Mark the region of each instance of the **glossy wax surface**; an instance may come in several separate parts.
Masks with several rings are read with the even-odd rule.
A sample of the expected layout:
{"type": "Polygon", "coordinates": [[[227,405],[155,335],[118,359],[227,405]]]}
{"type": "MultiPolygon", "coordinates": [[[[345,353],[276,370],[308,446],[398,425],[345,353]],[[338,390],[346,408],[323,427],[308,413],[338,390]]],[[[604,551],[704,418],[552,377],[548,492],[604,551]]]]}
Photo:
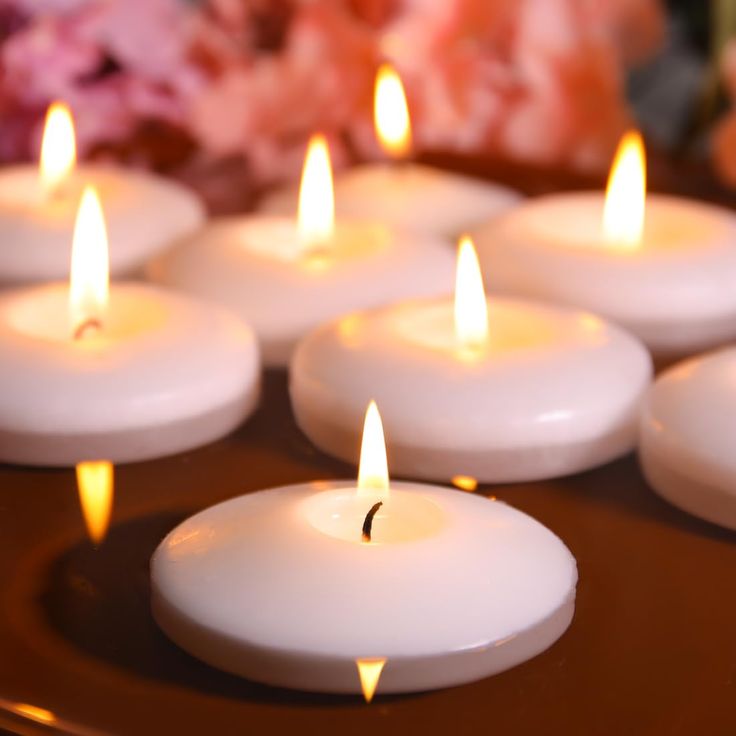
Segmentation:
{"type": "Polygon", "coordinates": [[[14,166],[0,168],[0,283],[24,282],[62,279],[68,275],[73,227],[82,190],[87,183],[98,189],[105,213],[110,247],[110,267],[113,274],[126,274],[142,266],[147,259],[169,246],[176,240],[200,226],[204,220],[204,208],[195,194],[177,183],[149,173],[118,168],[81,164],[73,173],[57,195],[49,199],[42,190],[36,165],[14,166]]]}
{"type": "Polygon", "coordinates": [[[562,475],[606,462],[631,450],[635,442],[641,399],[651,377],[651,362],[647,351],[637,340],[620,329],[586,313],[501,297],[489,299],[489,341],[479,352],[465,350],[455,339],[451,299],[418,300],[349,316],[313,332],[299,346],[290,369],[290,392],[298,424],[318,447],[345,460],[357,462],[359,444],[357,433],[366,404],[373,398],[381,409],[392,468],[406,476],[447,480],[460,473],[488,481],[510,481],[562,475]]]}
{"type": "MultiPolygon", "coordinates": [[[[475,680],[518,664],[549,647],[565,630],[572,619],[577,572],[574,558],[555,535],[532,518],[504,504],[445,488],[397,483],[391,486],[400,513],[410,522],[414,501],[421,516],[427,505],[434,506],[438,522],[409,539],[363,544],[358,525],[353,541],[328,534],[314,524],[315,515],[328,518],[333,507],[330,494],[356,493],[353,481],[289,486],[239,497],[210,508],[185,521],[165,538],[152,558],[151,571],[154,616],[167,634],[184,649],[213,665],[257,681],[315,691],[360,692],[355,658],[387,658],[379,689],[380,693],[429,689],[475,680]]],[[[387,497],[382,514],[392,515],[392,496],[387,497]]],[[[378,534],[386,517],[373,521],[378,534]]]]}
{"type": "Polygon", "coordinates": [[[438,238],[407,233],[366,221],[339,221],[332,241],[317,249],[304,249],[294,220],[284,217],[254,215],[216,220],[175,249],[151,264],[148,274],[156,281],[225,305],[252,325],[260,341],[265,363],[270,366],[286,366],[298,340],[315,327],[354,310],[381,305],[405,297],[437,295],[451,291],[454,271],[454,254],[450,244],[438,238]]]}
{"type": "MultiPolygon", "coordinates": [[[[508,187],[418,164],[408,163],[379,163],[357,166],[337,175],[334,188],[337,217],[352,217],[370,219],[411,230],[455,239],[464,232],[509,209],[521,200],[521,195],[508,187]]],[[[298,195],[296,188],[274,192],[263,200],[262,207],[264,211],[288,215],[296,212],[298,195]]]]}
{"type": "Polygon", "coordinates": [[[736,349],[729,348],[679,364],[660,376],[653,386],[645,403],[642,419],[640,457],[647,480],[657,493],[675,505],[695,515],[726,527],[736,529],[736,456],[732,443],[736,435],[736,349]]]}
{"type": "Polygon", "coordinates": [[[256,341],[250,328],[223,310],[149,285],[126,283],[112,285],[109,305],[102,329],[73,340],[68,315],[68,287],[62,283],[5,293],[0,299],[0,459],[9,462],[64,465],[91,458],[123,461],[165,454],[211,440],[236,426],[252,409],[257,396],[260,370],[256,341]]]}
{"type": "Polygon", "coordinates": [[[583,307],[619,323],[640,337],[657,356],[670,358],[706,349],[736,336],[736,247],[736,216],[726,209],[693,200],[654,194],[648,195],[644,233],[640,246],[632,248],[606,242],[602,232],[603,193],[595,192],[550,195],[529,201],[473,232],[487,287],[492,292],[504,292],[583,307]]]}

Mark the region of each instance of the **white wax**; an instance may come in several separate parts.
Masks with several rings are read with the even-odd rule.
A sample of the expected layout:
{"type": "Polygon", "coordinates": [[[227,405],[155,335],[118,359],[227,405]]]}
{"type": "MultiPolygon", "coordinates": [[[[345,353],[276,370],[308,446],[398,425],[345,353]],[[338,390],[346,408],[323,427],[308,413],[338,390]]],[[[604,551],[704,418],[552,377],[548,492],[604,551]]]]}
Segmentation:
{"type": "MultiPolygon", "coordinates": [[[[361,542],[361,517],[334,520],[355,497],[354,482],[325,482],[285,487],[242,496],[209,508],[184,522],[164,539],[151,561],[152,609],[159,626],[181,647],[211,665],[266,684],[307,690],[346,693],[360,692],[356,658],[387,658],[377,691],[383,693],[426,690],[473,681],[512,667],[547,649],[567,628],[573,616],[577,572],[574,557],[555,535],[532,518],[500,502],[439,487],[395,483],[373,522],[372,542],[361,542]],[[417,515],[421,522],[400,538],[394,535],[417,515]],[[380,537],[393,518],[393,530],[388,539],[380,537]]],[[[366,514],[375,499],[364,498],[361,506],[366,514]]]]}
{"type": "Polygon", "coordinates": [[[556,194],[529,201],[476,231],[474,236],[488,291],[538,298],[583,307],[617,322],[641,338],[656,355],[664,360],[709,348],[736,337],[736,216],[728,210],[690,200],[654,194],[647,197],[645,232],[640,247],[631,249],[606,243],[601,232],[603,193],[556,194]]]}
{"type": "Polygon", "coordinates": [[[216,439],[239,425],[251,411],[257,399],[259,383],[259,358],[253,331],[224,310],[145,285],[128,283],[112,285],[108,310],[102,329],[77,340],[71,338],[67,311],[68,286],[56,284],[4,293],[0,298],[0,461],[36,465],[71,465],[86,459],[104,459],[116,462],[139,460],[178,452],[216,439]]]}
{"type": "Polygon", "coordinates": [[[736,349],[730,348],[683,362],[663,373],[654,384],[644,405],[641,427],[640,458],[645,475],[652,488],[662,497],[685,511],[725,527],[736,529],[736,454],[733,447],[736,434],[736,349]]]}
{"type": "Polygon", "coordinates": [[[203,206],[195,194],[173,182],[148,173],[117,168],[82,164],[74,171],[57,196],[50,198],[42,190],[37,167],[29,165],[0,168],[0,283],[40,281],[66,278],[69,272],[69,248],[76,214],[83,187],[89,183],[96,188],[104,205],[110,248],[110,268],[114,275],[129,273],[140,267],[152,256],[201,225],[205,215],[203,206]]]}
{"type": "Polygon", "coordinates": [[[381,408],[392,470],[407,477],[447,480],[456,475],[470,475],[487,482],[521,481],[564,475],[600,465],[629,452],[635,445],[641,398],[651,379],[651,361],[645,348],[631,335],[584,312],[495,297],[488,302],[490,343],[478,353],[466,352],[455,340],[451,299],[416,301],[349,316],[315,331],[300,344],[290,368],[290,392],[298,425],[320,449],[354,463],[358,458],[358,431],[366,404],[373,398],[381,408]]]}
{"type": "MultiPolygon", "coordinates": [[[[507,210],[521,200],[521,195],[506,187],[418,164],[408,163],[392,164],[363,164],[338,174],[335,181],[335,204],[338,217],[353,217],[375,220],[406,229],[455,239],[464,232],[507,210]]],[[[285,189],[273,193],[265,198],[260,206],[263,211],[287,215],[297,212],[297,189],[285,189]]]]}
{"type": "Polygon", "coordinates": [[[256,215],[216,220],[175,249],[151,264],[148,274],[156,281],[225,305],[250,323],[259,337],[265,364],[272,366],[286,365],[298,340],[316,326],[353,310],[384,304],[405,296],[426,296],[451,291],[454,266],[454,251],[448,243],[435,238],[404,233],[374,223],[339,220],[334,239],[323,249],[315,252],[303,251],[295,222],[285,217],[256,215]]]}

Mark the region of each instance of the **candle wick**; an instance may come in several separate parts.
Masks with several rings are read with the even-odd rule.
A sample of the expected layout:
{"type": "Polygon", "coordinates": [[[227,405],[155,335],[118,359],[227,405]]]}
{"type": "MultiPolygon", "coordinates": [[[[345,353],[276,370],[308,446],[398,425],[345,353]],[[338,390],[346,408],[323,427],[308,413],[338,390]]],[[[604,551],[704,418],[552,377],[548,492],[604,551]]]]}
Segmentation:
{"type": "Polygon", "coordinates": [[[380,501],[371,507],[366,516],[362,528],[362,542],[371,542],[371,537],[373,520],[380,507],[384,504],[380,501]]]}
{"type": "Polygon", "coordinates": [[[102,329],[102,324],[100,320],[94,317],[90,317],[81,322],[74,331],[73,336],[73,340],[79,340],[83,338],[88,331],[92,330],[96,331],[102,329]]]}

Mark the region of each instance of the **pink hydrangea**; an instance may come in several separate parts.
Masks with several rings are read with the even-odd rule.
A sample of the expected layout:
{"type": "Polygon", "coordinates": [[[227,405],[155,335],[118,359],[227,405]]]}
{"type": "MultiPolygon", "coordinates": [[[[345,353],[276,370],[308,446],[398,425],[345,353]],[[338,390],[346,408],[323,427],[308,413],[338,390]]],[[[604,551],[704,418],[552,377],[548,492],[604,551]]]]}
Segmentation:
{"type": "Polygon", "coordinates": [[[724,84],[733,104],[732,108],[717,125],[712,138],[713,158],[717,172],[728,185],[736,188],[736,40],[731,40],[726,46],[722,55],[721,68],[724,84]]]}
{"type": "Polygon", "coordinates": [[[76,112],[81,150],[131,137],[146,120],[162,121],[189,136],[202,157],[242,156],[259,182],[297,176],[306,139],[318,128],[330,137],[336,162],[379,155],[371,125],[373,75],[380,60],[391,59],[404,77],[411,108],[416,147],[486,152],[556,165],[595,166],[605,162],[629,116],[621,84],[626,63],[649,52],[661,37],[663,22],[660,0],[241,0],[148,0],[139,3],[128,0],[48,0],[41,14],[32,0],[0,0],[0,11],[10,8],[13,23],[0,20],[2,81],[0,95],[0,156],[30,156],[44,108],[55,97],[68,100],[76,112]]]}

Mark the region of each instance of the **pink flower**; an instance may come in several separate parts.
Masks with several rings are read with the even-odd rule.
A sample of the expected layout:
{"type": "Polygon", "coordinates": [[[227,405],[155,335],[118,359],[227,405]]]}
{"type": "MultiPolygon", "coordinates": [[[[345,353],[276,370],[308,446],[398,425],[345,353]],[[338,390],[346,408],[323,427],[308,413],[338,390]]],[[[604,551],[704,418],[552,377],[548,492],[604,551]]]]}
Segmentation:
{"type": "Polygon", "coordinates": [[[584,0],[497,0],[480,4],[469,0],[448,0],[442,4],[424,0],[407,0],[402,15],[385,30],[384,48],[403,73],[412,105],[416,141],[423,146],[479,150],[552,165],[605,166],[629,117],[623,90],[622,52],[617,46],[610,20],[605,22],[591,10],[591,3],[584,0]]]}
{"type": "Polygon", "coordinates": [[[249,56],[216,76],[201,94],[194,97],[190,113],[190,128],[206,149],[220,155],[244,151],[257,174],[265,179],[280,178],[286,173],[295,175],[300,169],[304,143],[310,133],[320,130],[329,134],[347,126],[372,83],[373,57],[372,37],[367,28],[360,27],[337,3],[309,3],[300,7],[292,21],[283,51],[279,55],[249,56]]]}
{"type": "MultiPolygon", "coordinates": [[[[711,141],[714,165],[718,174],[728,186],[736,187],[736,106],[732,108],[717,125],[713,133],[711,141]]],[[[727,92],[731,98],[732,102],[736,105],[736,39],[728,41],[721,58],[721,69],[723,81],[727,92]]]]}
{"type": "Polygon", "coordinates": [[[724,84],[729,95],[732,101],[736,102],[736,39],[733,39],[728,42],[723,50],[721,60],[721,73],[724,84]]]}
{"type": "Polygon", "coordinates": [[[583,6],[588,12],[587,22],[598,25],[602,33],[609,35],[615,43],[617,49],[628,63],[634,64],[645,60],[660,47],[664,39],[666,25],[665,10],[660,0],[594,0],[583,6]]]}
{"type": "Polygon", "coordinates": [[[616,49],[610,39],[590,31],[580,3],[569,0],[526,0],[520,19],[513,59],[522,84],[519,102],[510,106],[502,140],[505,150],[520,158],[552,164],[569,163],[585,168],[604,167],[630,118],[623,93],[622,71],[616,49]]]}
{"type": "Polygon", "coordinates": [[[713,158],[716,170],[725,183],[732,187],[736,187],[736,111],[732,111],[717,125],[712,138],[712,148],[713,158]]]}
{"type": "MultiPolygon", "coordinates": [[[[3,94],[20,110],[34,111],[35,125],[29,125],[19,153],[36,153],[40,138],[43,109],[54,99],[64,99],[75,113],[78,144],[82,154],[95,144],[121,140],[131,135],[141,120],[151,118],[183,124],[183,97],[200,83],[197,73],[187,62],[189,13],[183,13],[177,0],[148,0],[144,3],[113,0],[87,2],[53,2],[44,14],[33,17],[6,40],[0,49],[0,64],[3,70],[3,94]]],[[[12,120],[2,120],[0,135],[12,127],[12,120]]]]}
{"type": "Polygon", "coordinates": [[[661,0],[198,0],[45,0],[41,14],[37,0],[3,0],[5,41],[0,49],[0,155],[29,155],[46,105],[56,97],[68,100],[77,113],[80,150],[126,140],[149,121],[164,122],[190,136],[201,157],[243,157],[258,181],[298,176],[306,139],[318,129],[330,136],[337,165],[357,154],[370,158],[379,155],[372,126],[373,79],[379,60],[392,59],[404,78],[412,114],[415,148],[445,148],[485,152],[557,165],[596,166],[605,163],[628,117],[622,82],[625,61],[647,54],[662,36],[661,0]]]}
{"type": "Polygon", "coordinates": [[[3,87],[5,92],[28,104],[42,104],[51,99],[62,97],[76,85],[78,79],[92,72],[102,61],[101,49],[94,43],[81,41],[73,33],[69,24],[50,15],[39,20],[7,39],[0,48],[0,64],[3,70],[3,87]]]}

